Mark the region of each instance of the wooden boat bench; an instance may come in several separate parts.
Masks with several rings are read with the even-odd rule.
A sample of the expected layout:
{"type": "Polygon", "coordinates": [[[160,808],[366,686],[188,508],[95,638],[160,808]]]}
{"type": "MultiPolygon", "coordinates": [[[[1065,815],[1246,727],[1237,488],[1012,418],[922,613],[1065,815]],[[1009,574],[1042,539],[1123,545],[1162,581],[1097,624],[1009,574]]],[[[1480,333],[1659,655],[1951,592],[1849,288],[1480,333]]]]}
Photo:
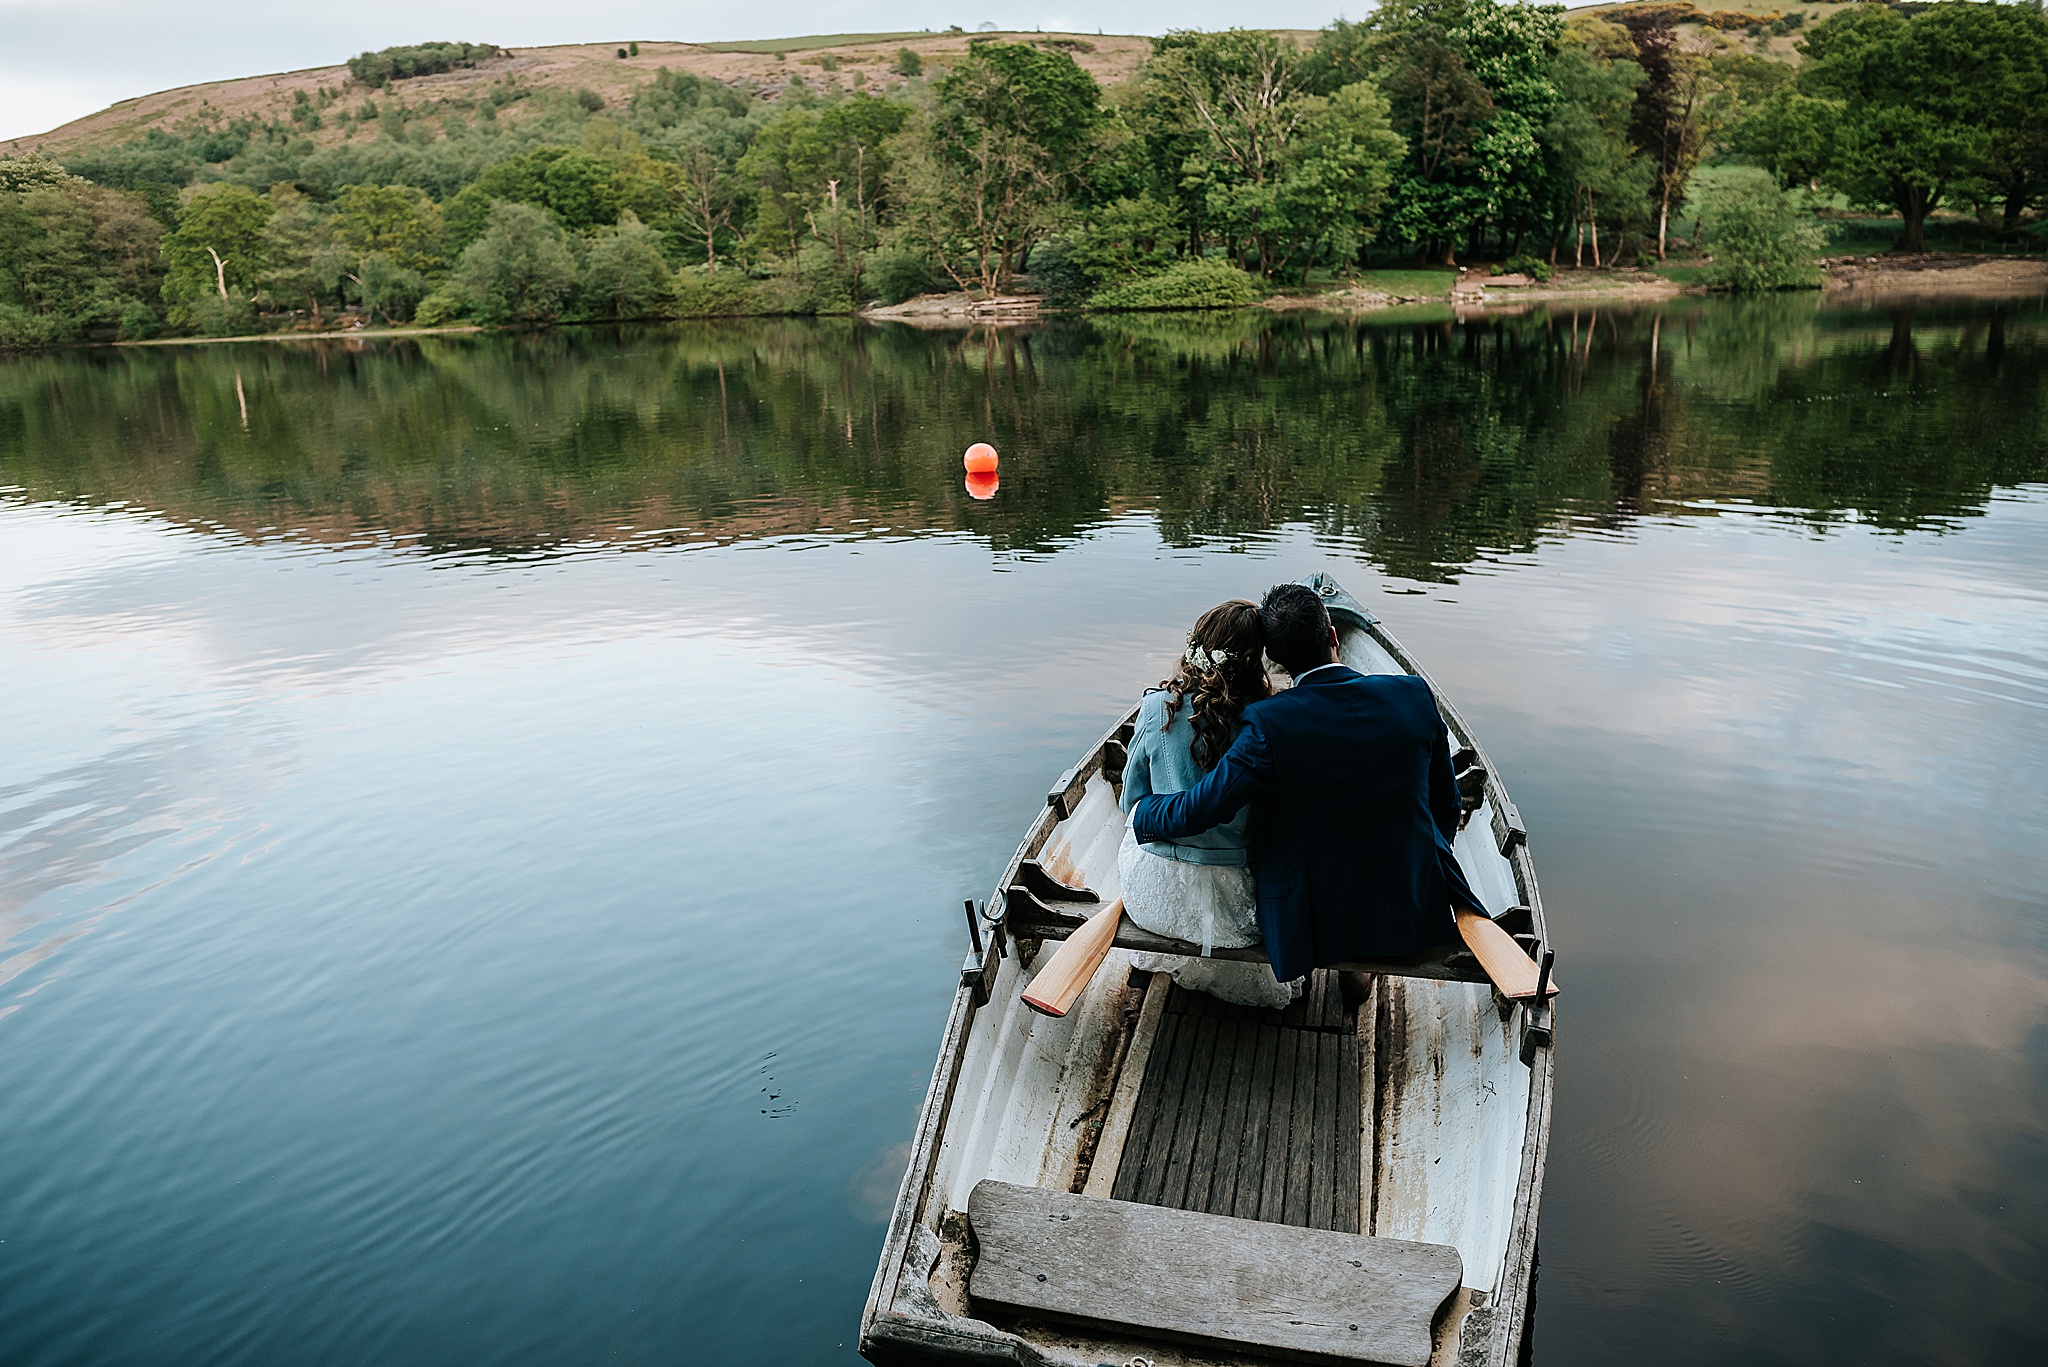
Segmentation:
{"type": "Polygon", "coordinates": [[[1236,1218],[982,1180],[970,1194],[968,1218],[980,1250],[968,1285],[971,1298],[988,1306],[1117,1329],[1137,1329],[1204,1345],[1247,1347],[1295,1356],[1427,1367],[1435,1322],[1461,1284],[1464,1266],[1456,1248],[1236,1218]]]}
{"type": "MultiPolygon", "coordinates": [[[[1047,898],[1044,883],[1062,886],[1034,868],[1032,878],[1021,877],[1003,891],[1001,907],[992,907],[991,914],[1001,933],[1014,941],[1033,943],[1047,939],[1064,939],[1084,924],[1100,899],[1090,890],[1069,888],[1063,896],[1047,898]]],[[[1346,963],[1336,968],[1440,980],[1489,982],[1477,959],[1462,946],[1445,945],[1407,958],[1346,963]]],[[[1202,946],[1144,930],[1123,917],[1112,945],[1117,948],[1147,953],[1201,956],[1202,946]]],[[[1220,960],[1261,962],[1267,959],[1263,945],[1246,948],[1215,947],[1208,956],[1220,960]]]]}

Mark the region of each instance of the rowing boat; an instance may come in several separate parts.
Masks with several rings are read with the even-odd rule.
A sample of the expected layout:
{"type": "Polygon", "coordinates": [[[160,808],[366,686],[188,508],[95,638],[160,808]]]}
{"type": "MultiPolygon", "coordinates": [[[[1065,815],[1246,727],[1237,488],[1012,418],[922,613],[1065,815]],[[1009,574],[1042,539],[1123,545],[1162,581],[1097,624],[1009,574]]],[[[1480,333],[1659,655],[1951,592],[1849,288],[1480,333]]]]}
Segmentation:
{"type": "MultiPolygon", "coordinates": [[[[1554,1003],[1502,996],[1462,945],[1392,962],[1338,966],[1375,971],[1364,1001],[1348,1003],[1333,970],[1318,970],[1295,1005],[1275,1011],[1231,1006],[1137,969],[1132,954],[1201,952],[1122,922],[1103,966],[1063,1017],[1028,1010],[1019,995],[1059,942],[1117,895],[1118,787],[1135,708],[1060,777],[985,906],[967,905],[972,938],[861,1325],[860,1352],[874,1363],[1243,1364],[1310,1360],[1505,1367],[1519,1360],[1533,1311],[1537,1218],[1551,1111],[1554,1003]]],[[[1439,690],[1464,813],[1454,847],[1469,882],[1499,926],[1534,958],[1546,957],[1547,930],[1522,821],[1486,754],[1439,690]]],[[[1332,612],[1343,662],[1363,672],[1427,675],[1376,618],[1326,575],[1310,577],[1332,612]]],[[[1263,959],[1255,949],[1214,951],[1218,957],[1263,959]]]]}

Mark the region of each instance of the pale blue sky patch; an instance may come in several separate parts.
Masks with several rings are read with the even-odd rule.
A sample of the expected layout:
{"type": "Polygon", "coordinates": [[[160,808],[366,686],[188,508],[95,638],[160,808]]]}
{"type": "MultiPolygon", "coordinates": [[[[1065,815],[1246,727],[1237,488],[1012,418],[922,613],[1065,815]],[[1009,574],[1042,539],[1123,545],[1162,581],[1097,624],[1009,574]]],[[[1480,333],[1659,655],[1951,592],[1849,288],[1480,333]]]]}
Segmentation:
{"type": "Polygon", "coordinates": [[[959,26],[972,32],[983,22],[1059,31],[1154,34],[1180,27],[1222,28],[1237,25],[1313,28],[1326,24],[1340,7],[1325,0],[1295,0],[1248,6],[1240,0],[1109,0],[1078,16],[1070,9],[1018,12],[985,3],[968,9],[938,0],[770,0],[741,7],[695,0],[590,0],[572,7],[539,0],[362,0],[340,7],[285,6],[266,0],[0,0],[0,141],[43,132],[121,100],[183,85],[336,64],[363,50],[430,40],[488,41],[511,47],[636,40],[724,41],[830,32],[883,32],[959,26]]]}

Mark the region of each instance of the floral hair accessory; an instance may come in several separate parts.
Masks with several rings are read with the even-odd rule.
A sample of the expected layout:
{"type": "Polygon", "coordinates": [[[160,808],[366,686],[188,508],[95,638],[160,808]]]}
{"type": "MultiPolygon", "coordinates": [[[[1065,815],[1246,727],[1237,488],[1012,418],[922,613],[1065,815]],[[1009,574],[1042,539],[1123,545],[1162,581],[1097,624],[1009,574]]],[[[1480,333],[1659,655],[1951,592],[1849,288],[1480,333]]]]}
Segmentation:
{"type": "Polygon", "coordinates": [[[1194,643],[1191,637],[1191,642],[1184,656],[1184,660],[1197,671],[1206,673],[1227,663],[1231,657],[1229,652],[1223,649],[1207,650],[1199,644],[1194,643]]]}

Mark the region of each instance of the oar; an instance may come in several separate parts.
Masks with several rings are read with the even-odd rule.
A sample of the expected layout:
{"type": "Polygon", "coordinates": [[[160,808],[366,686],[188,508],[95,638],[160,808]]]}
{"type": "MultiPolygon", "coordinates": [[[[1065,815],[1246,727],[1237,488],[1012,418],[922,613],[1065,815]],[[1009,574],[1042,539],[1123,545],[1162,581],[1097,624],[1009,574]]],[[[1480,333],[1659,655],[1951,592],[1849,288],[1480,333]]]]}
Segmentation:
{"type": "Polygon", "coordinates": [[[1457,926],[1467,945],[1487,975],[1505,997],[1516,1000],[1555,996],[1560,989],[1554,979],[1544,983],[1538,966],[1512,937],[1489,917],[1463,908],[1455,910],[1457,926]]]}
{"type": "Polygon", "coordinates": [[[1123,901],[1118,899],[1092,916],[1060,945],[1022,994],[1022,1000],[1032,1009],[1053,1017],[1063,1017],[1076,998],[1093,977],[1113,943],[1123,911],[1123,901]]]}

